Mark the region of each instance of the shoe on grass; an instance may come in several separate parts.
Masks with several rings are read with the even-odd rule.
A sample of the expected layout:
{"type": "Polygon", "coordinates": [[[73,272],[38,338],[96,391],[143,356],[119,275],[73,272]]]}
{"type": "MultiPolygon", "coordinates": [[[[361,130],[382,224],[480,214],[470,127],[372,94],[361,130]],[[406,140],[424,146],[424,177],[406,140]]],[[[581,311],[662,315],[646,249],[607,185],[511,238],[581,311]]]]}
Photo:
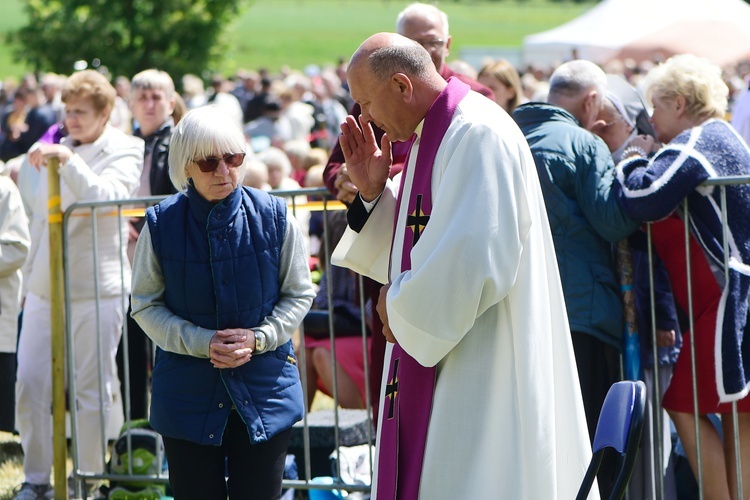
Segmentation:
{"type": "Polygon", "coordinates": [[[52,491],[54,499],[54,491],[49,484],[37,485],[25,482],[17,489],[13,500],[42,500],[49,497],[45,496],[52,491]]]}

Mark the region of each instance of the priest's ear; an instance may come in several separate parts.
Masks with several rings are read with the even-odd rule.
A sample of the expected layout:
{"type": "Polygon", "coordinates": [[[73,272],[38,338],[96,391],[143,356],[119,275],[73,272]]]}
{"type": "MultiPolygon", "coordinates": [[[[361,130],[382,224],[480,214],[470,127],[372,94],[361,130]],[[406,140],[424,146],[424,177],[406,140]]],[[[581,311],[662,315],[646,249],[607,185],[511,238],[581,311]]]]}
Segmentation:
{"type": "Polygon", "coordinates": [[[414,89],[413,90],[413,85],[410,79],[406,74],[402,73],[395,73],[391,78],[389,85],[393,86],[394,91],[400,93],[400,99],[405,102],[409,102],[412,98],[414,89]]]}

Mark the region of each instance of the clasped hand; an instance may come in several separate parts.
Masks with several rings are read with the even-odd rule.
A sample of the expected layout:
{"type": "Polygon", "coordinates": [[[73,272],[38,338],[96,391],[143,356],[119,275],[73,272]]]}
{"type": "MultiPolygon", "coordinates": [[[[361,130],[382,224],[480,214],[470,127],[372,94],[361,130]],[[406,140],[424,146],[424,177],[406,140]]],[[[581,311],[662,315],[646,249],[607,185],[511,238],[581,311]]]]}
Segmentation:
{"type": "Polygon", "coordinates": [[[382,135],[381,148],[377,145],[374,132],[369,122],[363,122],[362,116],[358,117],[359,125],[354,117],[349,115],[341,126],[342,135],[338,138],[345,158],[347,171],[350,179],[358,189],[363,199],[368,202],[377,198],[382,192],[389,175],[392,162],[391,144],[386,134],[382,135]]]}
{"type": "Polygon", "coordinates": [[[212,338],[210,342],[209,356],[212,364],[215,368],[236,368],[248,362],[252,357],[255,347],[255,336],[253,330],[236,328],[217,331],[212,338]]]}
{"type": "Polygon", "coordinates": [[[395,343],[396,339],[391,329],[390,328],[387,311],[387,294],[391,284],[386,284],[380,289],[378,301],[376,308],[376,310],[381,320],[383,326],[382,331],[388,343],[395,343]]]}
{"type": "Polygon", "coordinates": [[[47,161],[52,158],[58,158],[60,166],[64,165],[74,154],[72,150],[66,146],[58,144],[40,144],[27,154],[29,163],[38,170],[43,166],[47,166],[47,161]]]}

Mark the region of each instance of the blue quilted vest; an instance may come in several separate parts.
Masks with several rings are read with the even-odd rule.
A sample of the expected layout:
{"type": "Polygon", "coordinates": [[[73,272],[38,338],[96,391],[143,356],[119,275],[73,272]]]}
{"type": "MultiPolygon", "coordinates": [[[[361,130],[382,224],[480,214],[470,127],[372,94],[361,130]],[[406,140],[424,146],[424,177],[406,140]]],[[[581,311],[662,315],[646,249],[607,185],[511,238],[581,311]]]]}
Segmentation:
{"type": "MultiPolygon", "coordinates": [[[[262,191],[245,188],[237,189],[219,204],[213,204],[200,197],[191,184],[186,194],[179,193],[148,209],[146,215],[154,250],[160,262],[165,282],[165,304],[173,313],[201,327],[216,330],[231,328],[253,328],[271,313],[279,297],[279,265],[286,224],[286,207],[283,201],[262,191]]],[[[209,359],[177,354],[158,349],[152,379],[151,423],[154,429],[166,436],[203,444],[220,445],[229,413],[235,407],[247,425],[251,443],[263,442],[293,425],[303,414],[303,395],[293,347],[291,340],[275,350],[254,356],[249,362],[236,369],[215,369],[209,359]]]]}

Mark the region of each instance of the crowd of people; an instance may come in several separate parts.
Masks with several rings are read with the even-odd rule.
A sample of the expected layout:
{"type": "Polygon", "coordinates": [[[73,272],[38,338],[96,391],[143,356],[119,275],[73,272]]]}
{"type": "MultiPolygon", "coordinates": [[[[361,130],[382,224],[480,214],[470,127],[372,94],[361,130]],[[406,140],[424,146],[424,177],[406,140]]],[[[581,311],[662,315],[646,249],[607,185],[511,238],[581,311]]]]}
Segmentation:
{"type": "MultiPolygon", "coordinates": [[[[113,78],[94,70],[3,81],[0,104],[0,430],[21,434],[25,478],[16,500],[50,498],[52,466],[49,231],[46,171],[53,157],[59,161],[62,210],[77,202],[167,196],[165,200],[124,224],[111,217],[97,217],[97,287],[93,280],[92,227],[86,217],[73,218],[68,226],[70,329],[75,345],[74,367],[81,470],[103,472],[108,420],[121,421],[125,359],[129,359],[129,418],[148,418],[165,441],[172,488],[177,498],[277,498],[292,426],[321,390],[346,408],[372,408],[377,428],[378,461],[373,489],[378,498],[573,498],[585,471],[603,400],[626,366],[638,366],[650,393],[642,452],[629,493],[634,499],[683,498],[670,456],[672,425],[692,471],[708,498],[747,498],[750,494],[750,339],[745,339],[750,291],[750,231],[743,220],[750,209],[750,186],[705,187],[702,182],[717,177],[750,175],[750,60],[723,69],[688,54],[661,61],[611,61],[603,65],[576,59],[547,68],[517,68],[505,60],[488,60],[480,69],[448,59],[452,40],[445,12],[420,2],[406,7],[394,22],[395,32],[371,35],[349,59],[325,68],[241,71],[229,78],[186,75],[178,82],[158,68],[113,78]],[[324,187],[348,209],[326,215],[304,208],[309,197],[293,194],[302,187],[324,187]],[[625,318],[635,314],[640,351],[625,353],[625,318]],[[291,208],[266,192],[287,192],[291,208]],[[743,491],[737,491],[737,455],[743,491]]],[[[615,458],[606,456],[598,477],[599,494],[607,499],[617,479],[615,458]]]]}

